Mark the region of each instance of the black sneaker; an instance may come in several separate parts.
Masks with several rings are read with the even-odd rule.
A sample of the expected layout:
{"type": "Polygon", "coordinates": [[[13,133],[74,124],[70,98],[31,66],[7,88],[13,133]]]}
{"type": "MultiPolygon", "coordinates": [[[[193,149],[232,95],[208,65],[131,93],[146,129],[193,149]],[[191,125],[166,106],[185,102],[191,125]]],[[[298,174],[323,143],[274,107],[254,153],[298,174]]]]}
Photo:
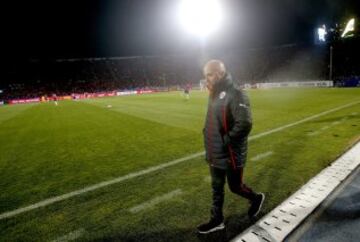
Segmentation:
{"type": "Polygon", "coordinates": [[[251,202],[251,205],[248,211],[248,216],[251,218],[255,217],[260,211],[262,206],[265,199],[265,195],[262,193],[258,193],[260,194],[257,194],[254,200],[254,201],[251,202]]]}
{"type": "Polygon", "coordinates": [[[219,220],[211,219],[208,223],[202,224],[197,227],[198,233],[203,234],[205,234],[213,232],[224,229],[225,227],[223,220],[219,220]]]}

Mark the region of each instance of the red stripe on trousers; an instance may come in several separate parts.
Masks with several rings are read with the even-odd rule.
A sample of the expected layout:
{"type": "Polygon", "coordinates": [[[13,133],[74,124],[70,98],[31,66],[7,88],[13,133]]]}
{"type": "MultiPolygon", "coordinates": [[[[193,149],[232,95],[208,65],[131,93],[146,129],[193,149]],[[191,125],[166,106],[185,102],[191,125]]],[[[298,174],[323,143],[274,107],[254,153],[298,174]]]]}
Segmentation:
{"type": "Polygon", "coordinates": [[[248,193],[252,191],[248,189],[243,182],[243,167],[241,167],[240,170],[240,186],[241,190],[248,193]]]}

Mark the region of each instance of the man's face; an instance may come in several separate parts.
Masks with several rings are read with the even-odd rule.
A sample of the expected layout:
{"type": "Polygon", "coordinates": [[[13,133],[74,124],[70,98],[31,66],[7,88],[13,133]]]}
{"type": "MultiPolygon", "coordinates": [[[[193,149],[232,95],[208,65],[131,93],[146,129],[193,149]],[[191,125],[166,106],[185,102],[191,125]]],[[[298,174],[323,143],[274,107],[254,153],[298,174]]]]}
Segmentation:
{"type": "Polygon", "coordinates": [[[205,75],[207,89],[212,93],[213,87],[219,80],[221,80],[221,76],[219,72],[215,71],[207,70],[205,67],[204,73],[204,77],[205,75]]]}

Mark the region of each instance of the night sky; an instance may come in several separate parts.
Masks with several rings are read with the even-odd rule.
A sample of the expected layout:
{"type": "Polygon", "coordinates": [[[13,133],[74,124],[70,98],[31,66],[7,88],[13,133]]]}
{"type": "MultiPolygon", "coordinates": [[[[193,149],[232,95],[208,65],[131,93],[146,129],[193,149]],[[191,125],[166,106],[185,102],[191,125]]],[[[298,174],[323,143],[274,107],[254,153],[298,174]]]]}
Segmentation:
{"type": "MultiPolygon", "coordinates": [[[[198,49],[200,45],[198,41],[181,30],[174,15],[178,0],[71,0],[52,0],[50,1],[9,1],[1,4],[1,50],[3,58],[27,59],[34,58],[69,58],[119,56],[176,54],[198,49]]],[[[312,42],[314,28],[323,23],[332,24],[346,21],[350,16],[359,16],[359,0],[231,0],[223,0],[226,13],[226,23],[222,30],[206,42],[206,48],[213,49],[252,48],[300,42],[312,42]]]]}

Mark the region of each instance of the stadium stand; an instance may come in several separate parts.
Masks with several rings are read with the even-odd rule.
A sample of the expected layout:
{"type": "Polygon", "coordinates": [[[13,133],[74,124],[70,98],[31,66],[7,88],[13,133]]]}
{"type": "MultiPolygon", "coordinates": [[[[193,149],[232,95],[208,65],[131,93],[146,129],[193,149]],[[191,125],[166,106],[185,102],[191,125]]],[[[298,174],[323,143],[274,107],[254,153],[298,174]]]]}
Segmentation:
{"type": "MultiPolygon", "coordinates": [[[[201,76],[201,66],[203,58],[192,55],[176,56],[145,56],[77,59],[39,60],[21,61],[8,61],[2,64],[5,70],[3,73],[4,77],[0,87],[3,92],[0,95],[0,101],[23,98],[32,98],[44,96],[50,96],[55,93],[59,95],[70,95],[74,93],[91,93],[111,91],[161,88],[170,89],[178,89],[190,82],[197,87],[201,76]]],[[[243,83],[253,84],[260,82],[280,82],[318,80],[327,80],[329,76],[329,46],[308,46],[291,44],[271,48],[230,51],[220,55],[211,54],[215,57],[223,59],[231,71],[235,79],[243,83]]],[[[357,39],[351,42],[339,43],[334,46],[334,64],[333,77],[336,86],[358,85],[360,73],[360,62],[356,61],[358,50],[357,39]]]]}

